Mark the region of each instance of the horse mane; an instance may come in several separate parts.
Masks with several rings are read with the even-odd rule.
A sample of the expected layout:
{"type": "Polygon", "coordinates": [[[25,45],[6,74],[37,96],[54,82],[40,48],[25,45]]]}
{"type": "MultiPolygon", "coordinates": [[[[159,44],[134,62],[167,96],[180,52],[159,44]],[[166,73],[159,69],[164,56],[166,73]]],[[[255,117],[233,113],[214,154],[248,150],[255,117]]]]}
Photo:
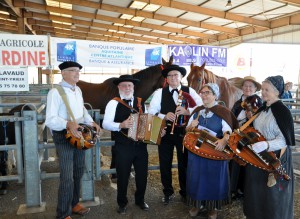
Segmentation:
{"type": "Polygon", "coordinates": [[[215,75],[210,71],[206,69],[204,69],[204,70],[206,77],[207,83],[216,83],[217,78],[216,77],[218,76],[215,75]]]}

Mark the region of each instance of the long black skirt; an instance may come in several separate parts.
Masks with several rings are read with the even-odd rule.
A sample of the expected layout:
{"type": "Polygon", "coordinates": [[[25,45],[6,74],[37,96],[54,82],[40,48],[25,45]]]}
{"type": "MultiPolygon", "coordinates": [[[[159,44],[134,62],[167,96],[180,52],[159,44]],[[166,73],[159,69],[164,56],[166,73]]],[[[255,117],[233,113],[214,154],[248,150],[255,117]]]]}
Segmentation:
{"type": "Polygon", "coordinates": [[[272,187],[267,186],[268,177],[269,173],[268,172],[255,167],[247,163],[245,175],[245,183],[244,194],[245,194],[243,207],[244,213],[248,219],[293,219],[294,193],[294,178],[293,171],[292,156],[290,147],[288,147],[283,155],[280,159],[283,166],[291,179],[290,181],[286,181],[281,177],[277,177],[276,181],[276,185],[272,187]]]}

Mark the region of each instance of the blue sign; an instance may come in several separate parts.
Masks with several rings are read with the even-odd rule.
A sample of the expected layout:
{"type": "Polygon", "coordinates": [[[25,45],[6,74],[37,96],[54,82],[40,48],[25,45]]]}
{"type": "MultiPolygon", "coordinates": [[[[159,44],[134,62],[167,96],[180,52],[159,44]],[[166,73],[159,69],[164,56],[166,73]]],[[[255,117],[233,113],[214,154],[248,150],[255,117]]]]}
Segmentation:
{"type": "Polygon", "coordinates": [[[70,41],[72,42],[62,43],[57,43],[57,61],[63,62],[66,61],[72,61],[77,62],[76,41],[70,41]]]}
{"type": "Polygon", "coordinates": [[[206,62],[206,66],[215,66],[226,67],[227,65],[227,48],[219,47],[202,46],[192,45],[170,45],[168,46],[169,56],[173,55],[174,59],[173,63],[182,66],[189,66],[192,62],[196,65],[200,66],[205,62],[206,62]]]}
{"type": "Polygon", "coordinates": [[[145,52],[145,66],[151,66],[159,64],[161,64],[162,56],[161,57],[162,51],[162,47],[156,47],[158,48],[146,49],[145,52]]]}

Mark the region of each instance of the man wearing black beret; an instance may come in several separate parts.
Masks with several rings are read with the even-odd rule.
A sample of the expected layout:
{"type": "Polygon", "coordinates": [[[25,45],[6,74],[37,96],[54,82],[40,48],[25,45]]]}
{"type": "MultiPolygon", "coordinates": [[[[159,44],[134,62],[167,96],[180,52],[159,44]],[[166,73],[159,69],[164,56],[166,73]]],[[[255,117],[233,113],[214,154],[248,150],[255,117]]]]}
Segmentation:
{"type": "Polygon", "coordinates": [[[195,90],[189,87],[181,85],[181,80],[186,74],[186,69],[177,65],[171,65],[162,71],[162,75],[167,79],[168,85],[167,87],[159,89],[155,92],[150,104],[149,109],[150,114],[156,115],[162,119],[167,119],[167,124],[166,135],[162,138],[161,143],[158,148],[159,156],[161,179],[163,186],[163,191],[164,195],[162,202],[167,205],[171,202],[174,197],[174,190],[172,184],[172,165],[174,146],[176,147],[177,154],[178,170],[181,200],[186,203],[186,180],[187,158],[187,153],[182,151],[183,147],[182,143],[185,130],[185,126],[175,126],[173,135],[171,132],[171,128],[176,116],[183,115],[189,115],[192,110],[191,108],[185,108],[181,106],[177,107],[179,94],[180,90],[189,94],[191,98],[195,101],[198,106],[202,104],[202,100],[195,90]]]}
{"type": "Polygon", "coordinates": [[[70,219],[72,214],[86,215],[90,209],[79,204],[80,192],[80,184],[84,171],[85,150],[79,150],[68,142],[65,136],[67,130],[72,133],[74,137],[79,138],[82,136],[81,132],[77,129],[82,128],[78,123],[84,123],[95,127],[98,133],[99,133],[101,129],[93,120],[85,108],[81,90],[76,84],[79,80],[80,71],[82,67],[78,62],[66,61],[59,65],[63,79],[59,84],[62,88],[67,97],[71,109],[76,121],[71,121],[71,117],[61,96],[58,91],[58,88],[54,88],[49,91],[47,98],[46,120],[45,123],[47,127],[51,129],[59,160],[60,174],[60,181],[58,193],[57,218],[62,219],[66,218],[70,219]]]}

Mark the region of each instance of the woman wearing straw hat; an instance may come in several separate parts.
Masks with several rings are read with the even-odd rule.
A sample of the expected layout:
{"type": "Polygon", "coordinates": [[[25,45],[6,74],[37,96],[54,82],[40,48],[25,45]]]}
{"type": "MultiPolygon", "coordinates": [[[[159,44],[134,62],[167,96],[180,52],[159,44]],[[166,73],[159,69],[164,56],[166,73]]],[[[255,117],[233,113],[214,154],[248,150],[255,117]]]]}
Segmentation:
{"type": "MultiPolygon", "coordinates": [[[[243,94],[241,97],[234,105],[232,109],[233,114],[237,117],[240,126],[244,124],[246,121],[252,117],[253,113],[246,108],[245,110],[243,103],[247,102],[251,102],[251,104],[258,108],[262,106],[262,101],[260,97],[255,93],[261,89],[261,84],[256,81],[255,77],[251,76],[245,76],[239,83],[238,87],[243,90],[243,94]]],[[[243,198],[244,176],[245,168],[241,166],[234,161],[230,161],[230,167],[231,191],[233,200],[243,198]]]]}

